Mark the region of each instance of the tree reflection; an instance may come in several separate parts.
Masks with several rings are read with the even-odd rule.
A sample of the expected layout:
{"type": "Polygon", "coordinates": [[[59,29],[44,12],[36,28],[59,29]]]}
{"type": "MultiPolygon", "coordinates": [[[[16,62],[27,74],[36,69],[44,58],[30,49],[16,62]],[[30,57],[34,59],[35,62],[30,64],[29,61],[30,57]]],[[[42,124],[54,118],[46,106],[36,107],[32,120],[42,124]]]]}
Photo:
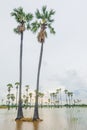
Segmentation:
{"type": "Polygon", "coordinates": [[[39,130],[39,121],[34,121],[33,124],[34,129],[32,130],[39,130]]]}
{"type": "Polygon", "coordinates": [[[69,130],[77,130],[78,122],[78,118],[76,114],[76,111],[74,109],[70,109],[69,111],[68,109],[67,117],[68,129],[69,130]]]}
{"type": "Polygon", "coordinates": [[[16,129],[14,130],[22,130],[22,126],[23,122],[21,121],[16,121],[16,129]]]}

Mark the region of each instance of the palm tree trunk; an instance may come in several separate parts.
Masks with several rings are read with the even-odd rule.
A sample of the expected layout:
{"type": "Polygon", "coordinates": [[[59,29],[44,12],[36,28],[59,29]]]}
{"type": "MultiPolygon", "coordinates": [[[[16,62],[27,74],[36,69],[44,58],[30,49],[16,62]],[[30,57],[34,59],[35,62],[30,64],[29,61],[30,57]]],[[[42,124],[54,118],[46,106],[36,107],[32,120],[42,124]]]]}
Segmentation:
{"type": "Polygon", "coordinates": [[[20,70],[19,74],[20,72],[19,77],[19,84],[20,82],[19,89],[19,96],[18,109],[17,118],[15,119],[21,119],[23,117],[22,104],[21,93],[22,89],[21,91],[22,87],[22,61],[23,47],[23,32],[21,32],[21,38],[20,51],[20,61],[19,68],[20,66],[19,70],[20,70]]]}
{"type": "Polygon", "coordinates": [[[43,50],[43,43],[42,41],[41,46],[40,55],[38,69],[37,78],[37,82],[36,91],[35,104],[34,113],[33,120],[35,120],[39,119],[38,106],[38,97],[39,87],[39,83],[40,71],[42,58],[43,50]]]}

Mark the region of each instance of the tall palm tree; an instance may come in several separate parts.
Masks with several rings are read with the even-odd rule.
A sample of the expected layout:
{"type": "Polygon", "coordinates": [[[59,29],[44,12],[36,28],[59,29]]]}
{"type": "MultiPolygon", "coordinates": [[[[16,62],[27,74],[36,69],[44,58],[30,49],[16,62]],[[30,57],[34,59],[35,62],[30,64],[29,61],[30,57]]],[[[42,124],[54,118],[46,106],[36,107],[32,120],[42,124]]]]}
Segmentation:
{"type": "Polygon", "coordinates": [[[60,103],[59,99],[59,95],[60,89],[56,89],[57,98],[58,104],[58,108],[59,106],[59,101],[60,103]]]}
{"type": "Polygon", "coordinates": [[[31,107],[32,95],[31,91],[29,94],[30,100],[30,107],[31,107]]]}
{"type": "Polygon", "coordinates": [[[68,92],[67,95],[68,95],[69,105],[70,107],[71,102],[70,98],[71,94],[71,92],[68,92]]]}
{"type": "Polygon", "coordinates": [[[68,91],[67,89],[64,90],[66,97],[66,103],[68,106],[68,101],[67,97],[68,91]]]}
{"type": "Polygon", "coordinates": [[[73,92],[70,92],[71,100],[71,105],[74,103],[72,102],[73,100],[73,92]]]}
{"type": "Polygon", "coordinates": [[[11,89],[12,87],[13,89],[13,86],[10,82],[8,85],[7,83],[8,91],[8,97],[7,95],[8,101],[8,111],[10,108],[10,97],[11,93],[10,95],[11,89]]]}
{"type": "Polygon", "coordinates": [[[29,89],[29,85],[24,86],[26,87],[26,94],[27,104],[26,104],[28,107],[28,97],[29,99],[28,93],[29,89]]]}
{"type": "Polygon", "coordinates": [[[44,93],[39,92],[39,96],[41,100],[40,105],[41,103],[41,108],[43,105],[43,101],[44,93]]]}
{"type": "Polygon", "coordinates": [[[34,33],[37,32],[38,29],[40,29],[40,33],[39,31],[37,38],[39,43],[40,42],[41,43],[41,47],[39,61],[38,67],[37,80],[36,91],[35,106],[34,111],[33,120],[38,120],[39,119],[38,106],[38,99],[39,85],[39,81],[40,73],[41,65],[43,50],[43,45],[45,41],[45,39],[47,36],[47,34],[46,29],[49,28],[50,29],[50,33],[55,34],[54,28],[50,25],[55,21],[52,19],[52,17],[55,13],[55,11],[51,9],[50,11],[45,10],[48,8],[45,6],[43,6],[41,12],[37,9],[35,13],[35,15],[37,19],[36,21],[32,23],[32,30],[34,33]]]}
{"type": "Polygon", "coordinates": [[[13,107],[13,103],[15,99],[15,95],[13,94],[12,93],[10,97],[12,101],[12,105],[13,107]]]}
{"type": "Polygon", "coordinates": [[[53,93],[50,93],[50,95],[51,105],[52,107],[53,97],[53,93]]]}
{"type": "Polygon", "coordinates": [[[60,96],[60,104],[62,108],[62,99],[61,90],[63,89],[59,88],[60,96]]]}
{"type": "Polygon", "coordinates": [[[22,7],[20,7],[18,8],[13,10],[13,13],[12,11],[11,16],[14,16],[17,23],[19,24],[17,28],[14,29],[15,32],[19,34],[20,34],[21,38],[20,49],[20,54],[19,69],[19,84],[20,82],[19,89],[19,96],[18,109],[17,118],[15,119],[21,119],[23,117],[22,104],[21,96],[22,86],[22,61],[23,47],[23,36],[24,32],[26,29],[30,29],[30,21],[32,20],[33,16],[31,13],[27,13],[27,14],[24,12],[22,7]]]}
{"type": "Polygon", "coordinates": [[[18,82],[15,83],[16,89],[16,110],[17,108],[17,104],[18,92],[18,86],[21,84],[18,82]]]}
{"type": "Polygon", "coordinates": [[[8,111],[10,108],[10,94],[7,94],[7,99],[8,111]]]}

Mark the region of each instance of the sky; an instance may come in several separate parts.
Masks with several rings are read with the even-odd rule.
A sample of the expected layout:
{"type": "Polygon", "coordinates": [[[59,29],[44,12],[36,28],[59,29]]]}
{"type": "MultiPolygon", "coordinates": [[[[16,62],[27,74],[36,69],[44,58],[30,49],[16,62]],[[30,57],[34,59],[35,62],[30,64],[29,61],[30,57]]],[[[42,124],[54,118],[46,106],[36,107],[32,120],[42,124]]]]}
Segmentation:
{"type": "MultiPolygon", "coordinates": [[[[87,19],[86,15],[87,9],[86,4],[87,6],[87,1],[85,0],[63,0],[59,1],[53,0],[18,0],[17,1],[13,0],[6,0],[8,1],[3,0],[1,4],[0,5],[0,13],[1,19],[0,30],[1,34],[0,41],[0,99],[4,98],[7,93],[7,84],[12,82],[13,86],[19,79],[19,66],[20,36],[14,33],[13,29],[18,26],[18,25],[13,17],[11,17],[10,13],[12,12],[14,8],[23,7],[24,11],[27,13],[31,12],[34,13],[38,7],[40,10],[43,5],[46,5],[48,10],[53,9],[56,11],[55,16],[52,17],[56,20],[53,24],[54,29],[55,27],[56,34],[54,35],[50,34],[48,29],[47,31],[48,33],[48,37],[45,41],[43,55],[41,70],[40,79],[40,91],[45,92],[51,92],[56,91],[57,88],[62,88],[62,90],[67,89],[73,92],[74,94],[74,98],[76,98],[80,99],[84,102],[87,103],[87,52],[87,36],[86,38],[87,30],[87,19]]],[[[23,77],[22,90],[24,91],[25,84],[26,85],[30,85],[30,86],[31,91],[36,89],[36,84],[37,70],[39,58],[40,50],[40,45],[37,40],[37,34],[33,34],[32,32],[28,31],[24,32],[23,56],[23,77]]]]}

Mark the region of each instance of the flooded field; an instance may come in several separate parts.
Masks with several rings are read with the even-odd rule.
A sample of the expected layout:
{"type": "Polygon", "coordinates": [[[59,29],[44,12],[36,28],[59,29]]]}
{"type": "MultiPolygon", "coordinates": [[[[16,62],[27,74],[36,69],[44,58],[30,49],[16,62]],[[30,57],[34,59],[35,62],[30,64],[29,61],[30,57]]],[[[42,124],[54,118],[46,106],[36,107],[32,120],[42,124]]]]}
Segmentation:
{"type": "MultiPolygon", "coordinates": [[[[86,130],[87,128],[87,108],[43,108],[41,109],[40,107],[39,112],[40,118],[44,120],[42,121],[37,123],[35,122],[36,123],[29,122],[25,122],[19,121],[21,122],[15,122],[15,120],[17,112],[15,109],[12,109],[8,111],[7,109],[0,109],[0,130],[86,130]]],[[[33,109],[27,108],[29,109],[23,109],[24,115],[26,117],[32,117],[33,113],[33,109]]]]}

